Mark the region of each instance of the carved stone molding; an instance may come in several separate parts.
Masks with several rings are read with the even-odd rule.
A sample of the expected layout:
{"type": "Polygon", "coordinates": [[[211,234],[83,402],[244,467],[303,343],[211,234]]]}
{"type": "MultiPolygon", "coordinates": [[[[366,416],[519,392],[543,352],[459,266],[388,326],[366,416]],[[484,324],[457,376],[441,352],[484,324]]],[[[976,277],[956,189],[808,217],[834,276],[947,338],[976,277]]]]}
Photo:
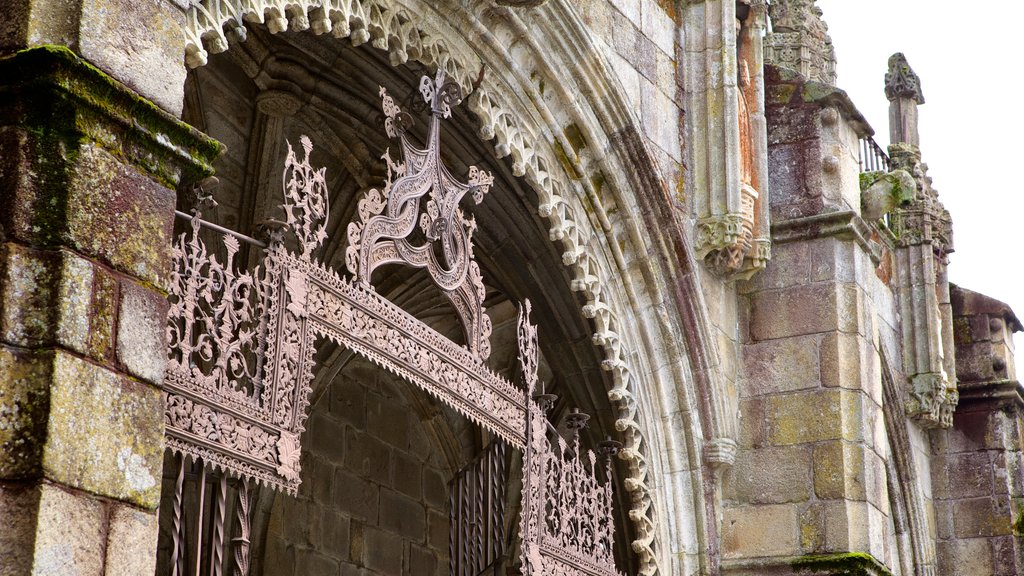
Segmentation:
{"type": "Polygon", "coordinates": [[[893,169],[908,172],[916,182],[916,193],[913,200],[903,203],[891,212],[890,227],[896,239],[896,281],[898,285],[905,368],[909,387],[906,408],[909,414],[923,426],[949,428],[958,399],[953,340],[952,314],[946,270],[947,255],[953,251],[951,221],[927,175],[927,166],[921,162],[919,149],[911,144],[892,144],[889,149],[893,169]]]}
{"type": "Polygon", "coordinates": [[[724,0],[709,0],[686,5],[687,27],[696,33],[687,35],[686,65],[692,72],[687,75],[686,89],[689,108],[700,112],[689,122],[691,178],[697,220],[695,244],[696,255],[713,271],[730,278],[748,278],[765,267],[770,256],[769,218],[767,192],[767,139],[764,112],[764,95],[762,38],[767,16],[764,2],[743,3],[745,19],[740,20],[736,3],[724,0]]]}

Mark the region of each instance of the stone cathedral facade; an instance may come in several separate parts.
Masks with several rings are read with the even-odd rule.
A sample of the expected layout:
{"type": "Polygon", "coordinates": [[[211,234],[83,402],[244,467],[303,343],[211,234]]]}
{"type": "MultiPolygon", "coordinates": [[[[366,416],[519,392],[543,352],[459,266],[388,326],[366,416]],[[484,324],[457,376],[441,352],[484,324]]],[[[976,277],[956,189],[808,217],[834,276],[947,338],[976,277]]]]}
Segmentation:
{"type": "Polygon", "coordinates": [[[762,575],[1024,575],[1024,396],[1014,366],[1012,335],[1024,327],[1007,305],[948,281],[945,267],[954,254],[953,225],[923,161],[917,128],[923,85],[901,53],[879,65],[879,96],[890,100],[888,150],[836,81],[835,57],[821,10],[808,0],[7,0],[0,29],[0,576],[45,575],[762,575]]]}

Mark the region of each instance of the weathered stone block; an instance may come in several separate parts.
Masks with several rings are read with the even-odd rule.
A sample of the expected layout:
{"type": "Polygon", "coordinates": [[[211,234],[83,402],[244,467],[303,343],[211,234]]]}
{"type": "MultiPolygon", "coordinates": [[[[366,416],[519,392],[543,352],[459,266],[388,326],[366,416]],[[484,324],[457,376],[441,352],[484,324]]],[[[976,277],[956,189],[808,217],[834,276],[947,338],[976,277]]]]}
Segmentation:
{"type": "Polygon", "coordinates": [[[139,510],[122,504],[114,504],[110,511],[104,576],[132,576],[152,573],[156,565],[157,540],[159,529],[157,513],[139,510]]]}
{"type": "MultiPolygon", "coordinates": [[[[314,411],[309,423],[309,431],[306,436],[310,441],[307,445],[317,454],[336,465],[343,465],[345,461],[345,437],[346,427],[331,415],[325,412],[314,411]]],[[[386,458],[387,454],[381,456],[386,458]]]]}
{"type": "Polygon", "coordinates": [[[391,448],[386,444],[371,435],[361,433],[351,428],[347,428],[345,435],[345,467],[354,473],[383,485],[389,485],[392,477],[391,448]]]}
{"type": "Polygon", "coordinates": [[[423,485],[422,474],[422,466],[415,457],[397,451],[394,455],[394,465],[392,486],[397,490],[412,498],[417,499],[421,498],[423,485]]]}
{"type": "Polygon", "coordinates": [[[57,314],[54,305],[61,275],[61,259],[57,252],[35,250],[11,243],[5,243],[0,248],[0,338],[4,342],[21,346],[32,347],[53,344],[53,327],[57,321],[57,314]]]}
{"type": "Polygon", "coordinates": [[[0,576],[21,576],[31,573],[33,554],[32,543],[34,542],[40,501],[41,488],[39,484],[31,485],[23,483],[8,483],[0,482],[0,517],[4,526],[0,533],[0,556],[3,560],[0,564],[0,576]]]}
{"type": "Polygon", "coordinates": [[[166,330],[168,305],[165,296],[127,280],[121,283],[117,338],[117,357],[128,373],[154,384],[161,384],[164,376],[167,357],[166,330]]]}
{"type": "Polygon", "coordinates": [[[334,505],[336,509],[349,513],[352,517],[376,523],[378,517],[379,503],[379,486],[364,479],[353,475],[342,469],[335,470],[334,481],[335,486],[334,495],[334,505]]]}
{"type": "Polygon", "coordinates": [[[370,527],[365,527],[363,537],[363,562],[366,568],[384,574],[401,574],[403,563],[403,544],[401,538],[395,534],[370,527]]]}
{"type": "Polygon", "coordinates": [[[993,491],[992,465],[988,452],[977,452],[945,455],[937,455],[933,464],[933,493],[936,498],[943,499],[956,499],[971,498],[991,495],[993,491]]]}
{"type": "Polygon", "coordinates": [[[447,483],[440,473],[435,470],[427,468],[423,472],[423,480],[424,484],[423,491],[425,501],[430,505],[437,508],[444,508],[447,504],[448,490],[447,483]]]}
{"type": "Polygon", "coordinates": [[[158,390],[148,385],[132,381],[103,368],[76,358],[58,350],[55,357],[48,426],[48,435],[43,457],[44,474],[53,480],[97,494],[133,503],[148,509],[155,509],[158,503],[163,452],[163,403],[158,390]]]}
{"type": "Polygon", "coordinates": [[[742,389],[743,396],[773,394],[819,387],[821,377],[818,361],[820,336],[808,336],[765,341],[742,346],[742,355],[746,385],[742,389]]]}
{"type": "Polygon", "coordinates": [[[410,415],[408,407],[403,404],[392,399],[382,397],[378,395],[368,395],[366,407],[367,417],[367,431],[372,435],[400,450],[405,450],[409,449],[410,433],[410,415]]]}
{"type": "Polygon", "coordinates": [[[426,524],[425,509],[421,503],[406,496],[388,489],[382,489],[380,496],[380,515],[379,526],[397,534],[406,539],[418,542],[424,542],[426,524]]]}
{"type": "Polygon", "coordinates": [[[1007,497],[996,497],[994,498],[977,498],[958,500],[954,502],[953,507],[954,535],[959,539],[978,537],[1004,536],[1012,534],[1010,503],[1007,497]]]}
{"type": "Polygon", "coordinates": [[[49,406],[49,384],[53,361],[52,352],[47,351],[34,353],[24,350],[0,345],[0,479],[13,479],[37,476],[41,469],[41,458],[46,439],[46,423],[49,406]]]}
{"type": "Polygon", "coordinates": [[[107,539],[104,531],[106,512],[102,503],[85,495],[66,492],[49,484],[41,484],[40,497],[34,549],[33,574],[70,574],[99,575],[103,573],[104,555],[107,539]]]}
{"type": "Polygon", "coordinates": [[[750,337],[756,341],[836,331],[854,333],[858,331],[860,296],[855,286],[826,284],[816,284],[763,292],[753,295],[750,328],[750,337]]]}
{"type": "Polygon", "coordinates": [[[724,558],[794,555],[799,553],[798,520],[798,510],[796,505],[782,504],[778,505],[750,506],[726,509],[723,514],[722,529],[722,552],[724,558]]]}
{"type": "Polygon", "coordinates": [[[778,446],[839,439],[843,437],[841,394],[839,390],[817,390],[772,397],[768,398],[765,413],[769,443],[778,446]]]}
{"type": "Polygon", "coordinates": [[[351,378],[344,378],[332,383],[330,394],[331,402],[330,411],[333,416],[361,431],[366,429],[366,390],[360,382],[351,378]]]}
{"type": "Polygon", "coordinates": [[[771,262],[764,271],[756,275],[750,280],[737,283],[739,293],[748,293],[766,290],[784,288],[808,283],[810,278],[810,272],[813,262],[810,257],[808,242],[791,242],[782,244],[776,244],[772,246],[772,257],[771,262]]]}
{"type": "Polygon", "coordinates": [[[958,576],[991,576],[994,572],[990,542],[987,538],[964,539],[938,542],[936,548],[938,563],[937,573],[958,576]]]}
{"type": "Polygon", "coordinates": [[[330,556],[339,560],[345,560],[349,558],[350,552],[350,519],[345,515],[328,509],[323,511],[322,523],[323,527],[322,544],[322,551],[330,556]]]}
{"type": "Polygon", "coordinates": [[[449,540],[450,528],[450,524],[448,515],[436,510],[430,509],[427,514],[428,522],[427,544],[432,548],[439,551],[447,550],[449,540]]]}
{"type": "Polygon", "coordinates": [[[821,500],[841,499],[866,500],[866,488],[864,450],[863,446],[837,441],[819,443],[814,446],[814,485],[815,495],[821,500]]]}
{"type": "Polygon", "coordinates": [[[81,147],[74,165],[67,197],[66,225],[61,226],[61,235],[66,242],[87,255],[96,257],[118,269],[159,287],[167,287],[174,213],[175,193],[154,182],[98,146],[86,144],[81,147]]]}
{"type": "Polygon", "coordinates": [[[728,470],[723,480],[723,493],[725,498],[751,504],[772,504],[807,501],[810,497],[810,487],[807,481],[811,463],[810,448],[805,446],[769,447],[753,450],[742,450],[737,454],[736,463],[728,470]]]}

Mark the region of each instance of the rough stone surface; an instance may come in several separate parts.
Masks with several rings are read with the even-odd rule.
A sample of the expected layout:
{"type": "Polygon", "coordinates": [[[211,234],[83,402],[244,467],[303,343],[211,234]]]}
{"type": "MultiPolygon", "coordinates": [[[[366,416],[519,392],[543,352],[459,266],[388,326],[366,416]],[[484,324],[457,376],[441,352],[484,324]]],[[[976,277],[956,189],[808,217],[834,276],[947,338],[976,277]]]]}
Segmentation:
{"type": "Polygon", "coordinates": [[[158,534],[158,521],[156,512],[139,510],[126,505],[116,504],[111,507],[105,557],[105,567],[104,576],[131,576],[152,573],[156,565],[156,546],[158,534]]]}
{"type": "Polygon", "coordinates": [[[166,361],[166,322],[168,306],[167,300],[158,293],[128,281],[121,284],[121,295],[118,318],[117,337],[117,357],[128,373],[146,381],[159,385],[163,380],[166,361]]]}
{"type": "Polygon", "coordinates": [[[105,496],[130,502],[148,509],[155,509],[159,499],[159,482],[163,453],[163,404],[159,391],[147,385],[132,381],[106,369],[88,363],[59,351],[55,359],[46,447],[43,456],[43,466],[46,476],[62,483],[105,496]]]}
{"type": "Polygon", "coordinates": [[[40,473],[43,449],[46,441],[46,423],[49,404],[49,386],[53,357],[50,352],[36,353],[0,345],[0,479],[11,479],[35,477],[40,473]]]}
{"type": "Polygon", "coordinates": [[[102,575],[104,563],[106,512],[103,503],[79,493],[70,493],[48,484],[42,484],[41,489],[33,565],[33,574],[67,574],[102,575]]]}

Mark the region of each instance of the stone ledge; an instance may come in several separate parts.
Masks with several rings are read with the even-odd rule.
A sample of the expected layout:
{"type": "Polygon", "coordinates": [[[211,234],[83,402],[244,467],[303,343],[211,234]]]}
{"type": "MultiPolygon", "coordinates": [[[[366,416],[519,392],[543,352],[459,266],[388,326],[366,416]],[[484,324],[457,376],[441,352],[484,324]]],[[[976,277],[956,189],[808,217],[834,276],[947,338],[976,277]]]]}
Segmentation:
{"type": "Polygon", "coordinates": [[[782,244],[831,236],[853,240],[868,253],[875,265],[881,262],[882,248],[879,243],[871,239],[871,228],[855,211],[839,211],[787,220],[773,223],[771,228],[773,243],[782,244]]]}
{"type": "Polygon", "coordinates": [[[222,151],[222,145],[162,110],[62,46],[45,46],[25,50],[0,60],[0,124],[23,125],[38,136],[56,138],[66,147],[73,149],[84,139],[96,142],[126,162],[141,169],[168,188],[175,189],[180,185],[195,182],[213,173],[212,161],[222,151]]]}
{"type": "Polygon", "coordinates": [[[826,576],[893,576],[892,572],[883,564],[869,554],[857,552],[817,555],[810,555],[794,557],[763,558],[722,561],[722,574],[734,576],[753,576],[754,574],[766,576],[790,576],[803,575],[826,576]]]}

